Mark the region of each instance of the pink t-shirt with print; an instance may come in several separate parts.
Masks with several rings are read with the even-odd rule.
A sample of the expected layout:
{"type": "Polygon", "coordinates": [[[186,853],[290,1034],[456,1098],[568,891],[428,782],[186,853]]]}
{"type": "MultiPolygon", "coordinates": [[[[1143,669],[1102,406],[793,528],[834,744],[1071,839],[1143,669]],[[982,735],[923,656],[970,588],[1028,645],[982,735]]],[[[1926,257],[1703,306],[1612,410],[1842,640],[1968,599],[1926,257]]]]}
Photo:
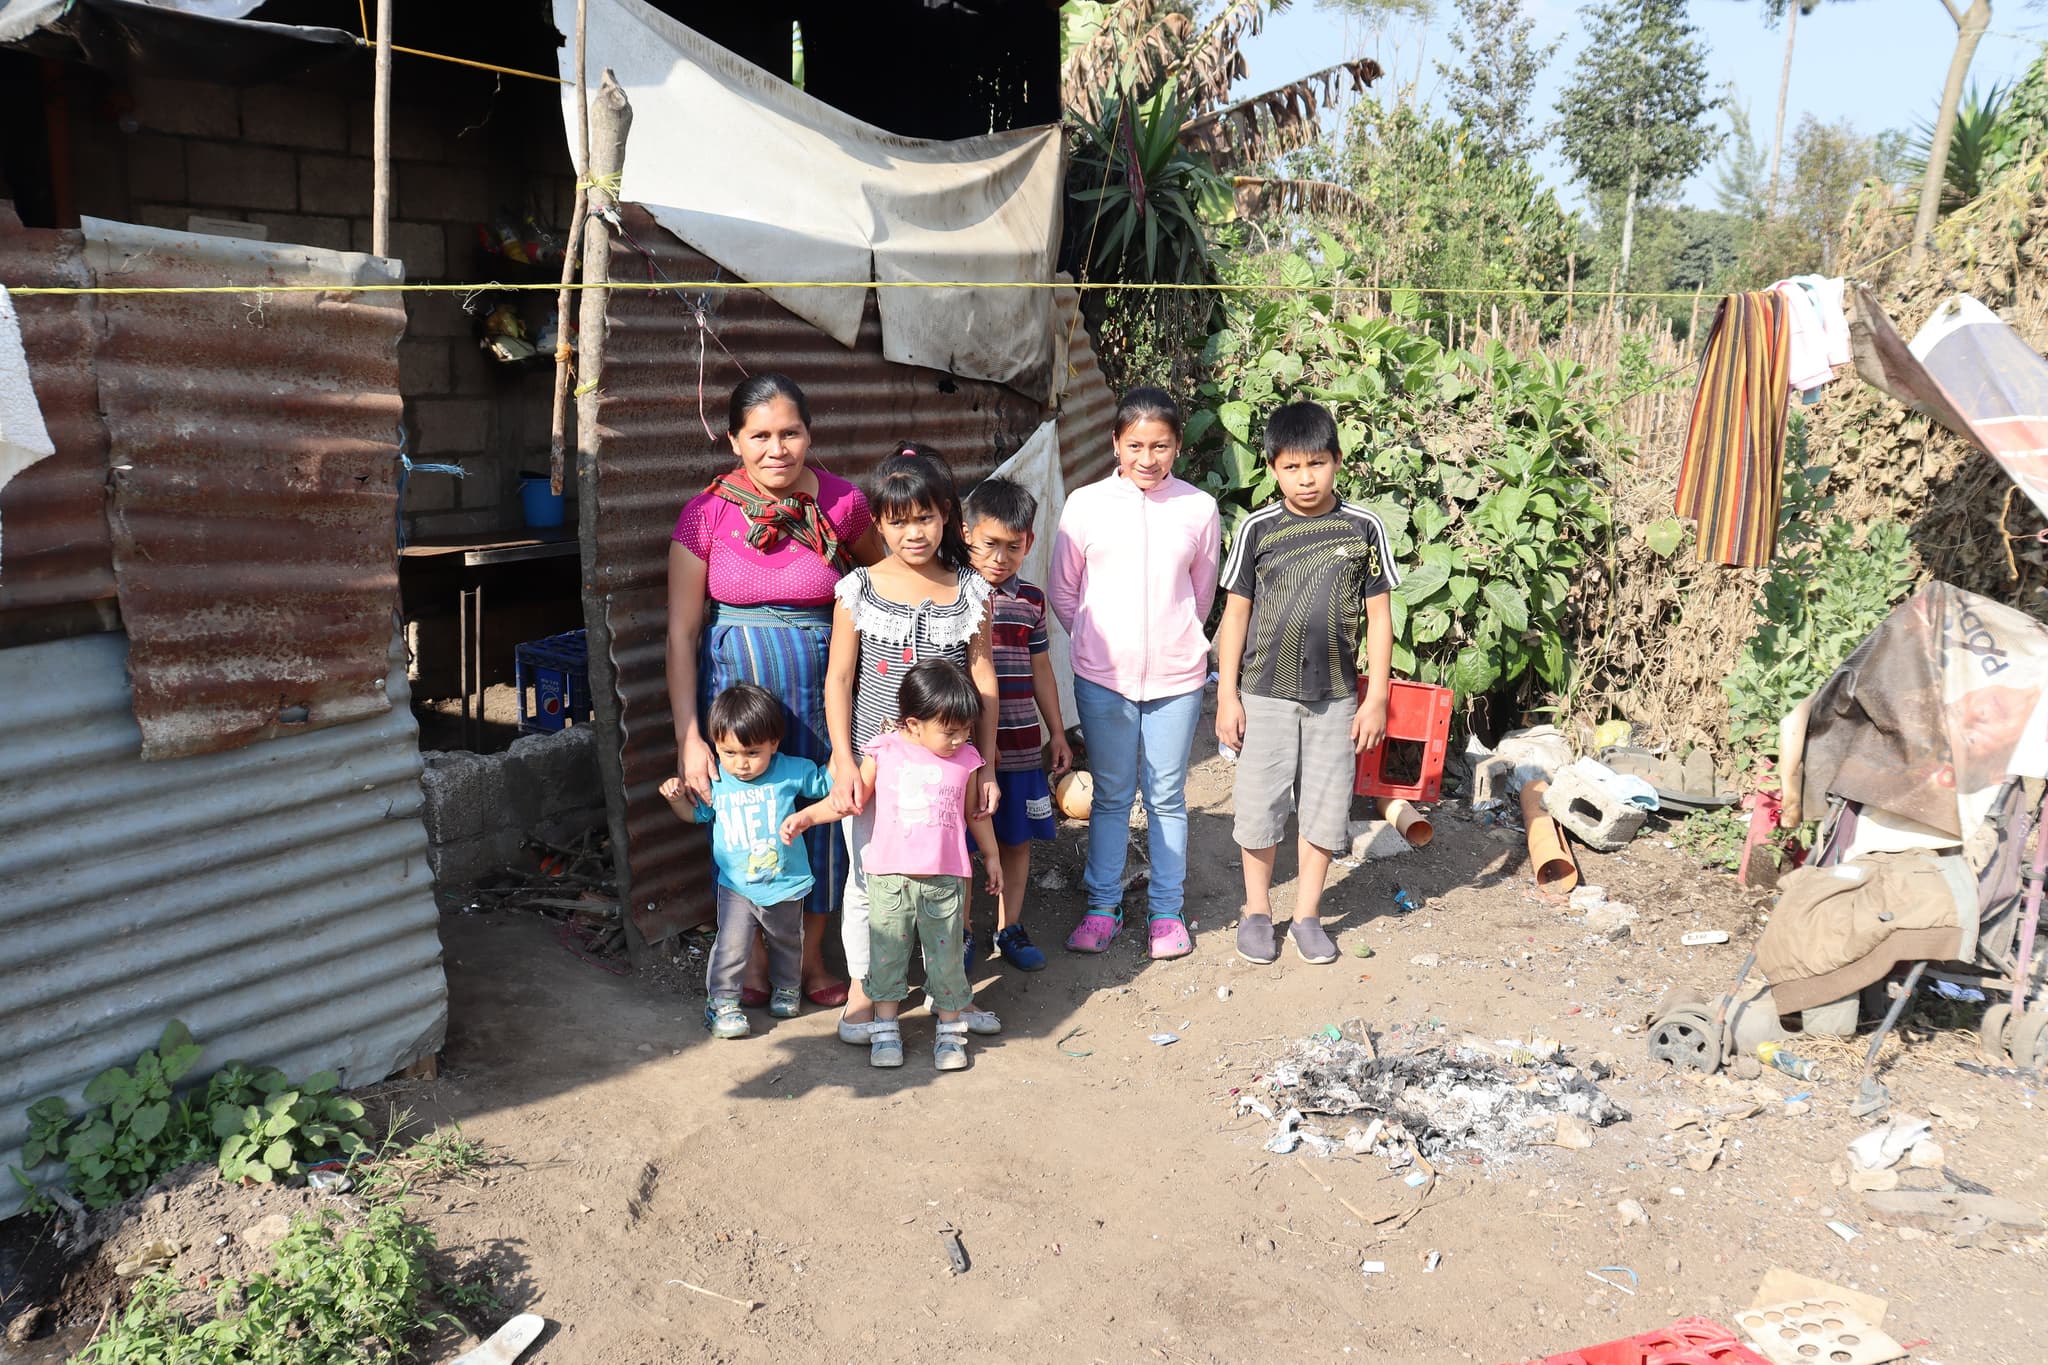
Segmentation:
{"type": "Polygon", "coordinates": [[[876,762],[873,834],[860,860],[863,874],[970,876],[965,816],[967,784],[983,762],[974,745],[965,744],[950,758],[941,758],[893,730],[871,740],[866,751],[876,762]]]}
{"type": "MultiPolygon", "coordinates": [[[[745,543],[749,525],[741,508],[706,491],[684,505],[671,538],[707,564],[707,597],[714,602],[735,606],[776,605],[798,607],[830,606],[841,573],[808,548],[786,536],[771,550],[759,551],[745,543]]],[[[848,551],[868,532],[872,521],[869,505],[857,486],[815,467],[820,510],[848,551]]]]}

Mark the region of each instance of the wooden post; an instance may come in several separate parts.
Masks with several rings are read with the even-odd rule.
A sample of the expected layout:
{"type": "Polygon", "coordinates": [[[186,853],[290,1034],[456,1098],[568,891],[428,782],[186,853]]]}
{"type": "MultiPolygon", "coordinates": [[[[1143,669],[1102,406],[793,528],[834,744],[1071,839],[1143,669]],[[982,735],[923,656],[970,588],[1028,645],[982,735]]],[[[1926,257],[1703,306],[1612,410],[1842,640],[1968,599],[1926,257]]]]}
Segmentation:
{"type": "Polygon", "coordinates": [[[1568,275],[1566,296],[1567,302],[1567,328],[1572,327],[1575,321],[1574,310],[1574,303],[1576,268],[1576,258],[1575,253],[1568,256],[1568,275]]]}
{"type": "Polygon", "coordinates": [[[1696,351],[1699,345],[1697,335],[1697,323],[1703,292],[1703,282],[1696,284],[1695,297],[1692,304],[1688,327],[1688,347],[1696,351]]]}
{"type": "Polygon", "coordinates": [[[623,732],[611,647],[608,577],[597,556],[598,466],[603,434],[599,424],[608,304],[610,233],[605,215],[617,205],[617,185],[633,111],[610,70],[605,71],[591,108],[590,150],[582,178],[590,181],[581,264],[583,285],[578,310],[577,378],[578,520],[584,613],[589,640],[589,672],[600,770],[606,795],[608,826],[628,959],[639,967],[651,961],[651,950],[632,913],[640,902],[631,883],[620,738],[623,732]]]}
{"type": "Polygon", "coordinates": [[[592,177],[590,117],[586,73],[587,0],[578,0],[575,39],[575,95],[578,113],[577,187],[562,267],[557,316],[554,384],[551,423],[550,472],[551,493],[557,497],[563,493],[565,451],[567,435],[567,406],[572,372],[570,334],[571,289],[589,210],[592,177]]]}
{"type": "Polygon", "coordinates": [[[377,0],[373,100],[373,199],[371,253],[382,258],[389,255],[391,189],[390,108],[392,56],[391,37],[393,0],[377,0]]]}

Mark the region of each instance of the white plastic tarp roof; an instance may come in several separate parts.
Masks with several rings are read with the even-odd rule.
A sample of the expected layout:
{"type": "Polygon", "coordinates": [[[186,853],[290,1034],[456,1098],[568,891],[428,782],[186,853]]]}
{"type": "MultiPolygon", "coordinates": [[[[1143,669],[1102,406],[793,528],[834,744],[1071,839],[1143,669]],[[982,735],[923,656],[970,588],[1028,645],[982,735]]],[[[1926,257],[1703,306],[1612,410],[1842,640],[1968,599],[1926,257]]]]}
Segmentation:
{"type": "MultiPolygon", "coordinates": [[[[74,0],[0,0],[0,42],[15,41],[64,16],[74,0]]],[[[212,18],[240,19],[255,9],[263,0],[135,0],[139,4],[212,18]]]]}
{"type": "MultiPolygon", "coordinates": [[[[633,103],[620,197],[643,204],[663,227],[734,275],[749,282],[1051,281],[1058,236],[1062,150],[1056,126],[945,142],[900,137],[846,115],[743,60],[639,0],[587,0],[587,81],[592,91],[609,68],[633,103]]],[[[890,288],[876,291],[887,360],[1003,383],[1042,401],[1050,387],[1051,290],[890,288]]],[[[770,289],[777,302],[851,348],[856,338],[868,291],[840,287],[770,289]]],[[[574,34],[575,0],[553,0],[557,28],[574,34]]],[[[564,85],[564,117],[577,159],[574,85],[564,85]]],[[[561,48],[561,74],[574,81],[574,38],[561,48]]]]}

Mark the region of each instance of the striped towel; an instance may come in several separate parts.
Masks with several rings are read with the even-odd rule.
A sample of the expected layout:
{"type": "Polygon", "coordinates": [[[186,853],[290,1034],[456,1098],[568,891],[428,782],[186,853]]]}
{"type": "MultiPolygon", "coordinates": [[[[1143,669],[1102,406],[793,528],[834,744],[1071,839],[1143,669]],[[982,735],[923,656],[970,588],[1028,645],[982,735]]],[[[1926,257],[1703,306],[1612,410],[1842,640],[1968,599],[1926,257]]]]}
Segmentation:
{"type": "Polygon", "coordinates": [[[1706,346],[1679,477],[1675,511],[1698,522],[1698,550],[1700,561],[1752,567],[1768,564],[1774,555],[1782,493],[1781,473],[1788,412],[1789,335],[1781,296],[1769,291],[1731,295],[1721,302],[1706,346]]]}

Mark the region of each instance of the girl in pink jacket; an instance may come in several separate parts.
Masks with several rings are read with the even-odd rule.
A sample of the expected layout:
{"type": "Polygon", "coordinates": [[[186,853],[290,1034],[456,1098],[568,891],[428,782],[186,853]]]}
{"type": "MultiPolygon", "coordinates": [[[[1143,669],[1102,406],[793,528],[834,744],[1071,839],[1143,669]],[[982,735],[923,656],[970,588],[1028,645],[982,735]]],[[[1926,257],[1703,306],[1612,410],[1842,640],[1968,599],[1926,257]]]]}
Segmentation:
{"type": "Polygon", "coordinates": [[[1054,543],[1047,598],[1070,637],[1075,696],[1094,785],[1085,886],[1088,910],[1065,944],[1074,952],[1101,953],[1119,932],[1131,801],[1141,795],[1148,815],[1150,954],[1155,959],[1182,957],[1193,949],[1182,915],[1187,857],[1186,773],[1209,670],[1209,642],[1203,630],[1217,587],[1221,533],[1214,499],[1171,473],[1180,448],[1182,414],[1175,400],[1160,388],[1142,387],[1125,394],[1114,424],[1115,473],[1068,496],[1054,543]]]}

